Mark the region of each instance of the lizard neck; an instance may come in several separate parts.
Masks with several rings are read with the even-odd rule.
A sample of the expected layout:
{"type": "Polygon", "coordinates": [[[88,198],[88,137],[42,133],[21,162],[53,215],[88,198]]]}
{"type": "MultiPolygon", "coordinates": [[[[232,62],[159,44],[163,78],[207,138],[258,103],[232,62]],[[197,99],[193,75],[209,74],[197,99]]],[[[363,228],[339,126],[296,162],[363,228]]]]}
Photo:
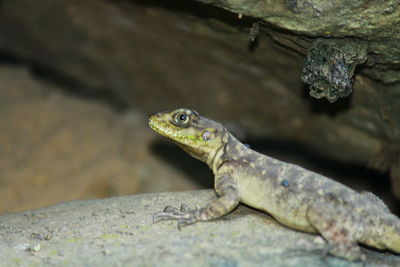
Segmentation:
{"type": "Polygon", "coordinates": [[[211,169],[215,175],[216,173],[223,162],[222,157],[223,156],[226,144],[223,144],[217,149],[213,151],[208,155],[207,159],[207,163],[210,168],[211,169]]]}
{"type": "Polygon", "coordinates": [[[208,155],[206,162],[211,170],[212,170],[215,175],[222,164],[223,164],[224,160],[225,149],[231,140],[231,135],[225,128],[222,132],[221,139],[221,145],[210,153],[208,155]]]}
{"type": "Polygon", "coordinates": [[[226,132],[222,140],[223,141],[221,146],[217,149],[211,152],[208,156],[206,161],[208,165],[212,170],[214,174],[216,174],[218,170],[224,162],[230,159],[231,158],[229,154],[229,153],[232,149],[232,147],[236,148],[239,145],[241,145],[240,141],[239,141],[233,136],[228,132],[226,132]]]}

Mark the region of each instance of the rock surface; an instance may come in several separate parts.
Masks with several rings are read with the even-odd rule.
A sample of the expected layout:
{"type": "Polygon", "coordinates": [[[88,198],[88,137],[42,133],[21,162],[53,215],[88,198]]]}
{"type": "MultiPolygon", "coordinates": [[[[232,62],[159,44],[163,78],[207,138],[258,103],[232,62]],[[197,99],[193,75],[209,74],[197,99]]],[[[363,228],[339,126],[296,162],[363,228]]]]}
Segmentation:
{"type": "MultiPolygon", "coordinates": [[[[188,226],[179,231],[175,222],[162,222],[153,225],[151,220],[153,212],[160,211],[166,205],[178,206],[183,202],[194,208],[195,204],[203,205],[216,197],[212,190],[172,193],[148,194],[95,200],[75,201],[60,204],[46,208],[0,216],[0,266],[41,266],[45,265],[68,266],[141,266],[145,265],[182,266],[252,266],[256,265],[281,266],[351,266],[360,266],[360,263],[352,263],[332,257],[321,259],[321,252],[325,242],[317,236],[290,230],[280,225],[267,215],[246,207],[241,206],[232,213],[220,220],[188,226]]],[[[376,252],[368,249],[362,249],[367,255],[367,266],[399,266],[400,258],[388,253],[376,252]]]]}

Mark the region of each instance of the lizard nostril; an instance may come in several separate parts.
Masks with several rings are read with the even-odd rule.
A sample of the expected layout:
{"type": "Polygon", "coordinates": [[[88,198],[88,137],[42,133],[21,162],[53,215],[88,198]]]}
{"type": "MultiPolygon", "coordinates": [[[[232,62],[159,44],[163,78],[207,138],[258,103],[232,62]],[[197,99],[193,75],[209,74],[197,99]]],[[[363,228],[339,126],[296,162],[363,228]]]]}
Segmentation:
{"type": "Polygon", "coordinates": [[[156,117],[160,117],[161,113],[153,113],[149,115],[149,118],[156,117]]]}

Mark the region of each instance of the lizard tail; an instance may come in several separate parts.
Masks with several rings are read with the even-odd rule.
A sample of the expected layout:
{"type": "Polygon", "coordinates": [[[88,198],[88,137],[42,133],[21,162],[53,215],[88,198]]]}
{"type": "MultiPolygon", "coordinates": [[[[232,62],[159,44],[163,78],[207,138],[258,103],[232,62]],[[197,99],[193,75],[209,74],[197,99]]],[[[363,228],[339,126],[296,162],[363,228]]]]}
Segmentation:
{"type": "Polygon", "coordinates": [[[374,218],[378,220],[371,220],[374,222],[365,230],[367,231],[364,236],[365,239],[360,242],[373,247],[382,250],[388,250],[400,254],[400,220],[394,215],[390,213],[386,213],[382,215],[374,218]]]}
{"type": "Polygon", "coordinates": [[[393,222],[393,224],[387,226],[388,230],[383,233],[382,237],[385,248],[392,251],[396,253],[400,253],[400,223],[397,218],[397,222],[393,222]]]}

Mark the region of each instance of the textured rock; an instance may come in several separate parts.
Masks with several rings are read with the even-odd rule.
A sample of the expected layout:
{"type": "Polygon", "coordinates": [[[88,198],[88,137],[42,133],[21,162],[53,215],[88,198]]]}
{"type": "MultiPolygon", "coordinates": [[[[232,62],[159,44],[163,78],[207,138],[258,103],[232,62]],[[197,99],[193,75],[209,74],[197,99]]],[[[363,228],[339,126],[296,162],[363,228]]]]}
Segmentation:
{"type": "Polygon", "coordinates": [[[303,70],[302,79],[305,83],[310,85],[310,96],[319,99],[324,97],[331,102],[334,102],[341,97],[346,97],[350,95],[352,91],[352,85],[354,72],[357,65],[363,63],[367,60],[366,45],[360,45],[354,42],[320,39],[316,39],[308,50],[306,59],[303,70]]]}
{"type": "MultiPolygon", "coordinates": [[[[331,257],[322,260],[321,255],[324,244],[323,240],[317,236],[290,230],[280,225],[267,215],[242,206],[221,220],[188,226],[179,231],[176,226],[176,222],[163,222],[153,225],[151,220],[153,212],[161,210],[166,204],[176,206],[184,202],[193,207],[197,204],[203,205],[216,197],[214,192],[208,190],[171,193],[139,195],[98,200],[76,201],[64,203],[47,208],[0,216],[0,266],[41,266],[45,265],[68,266],[124,266],[131,265],[140,266],[144,265],[183,266],[252,266],[256,265],[281,266],[352,266],[359,266],[361,263],[352,263],[331,257]]],[[[394,255],[363,249],[367,256],[367,266],[399,266],[400,258],[394,255]]]]}
{"type": "Polygon", "coordinates": [[[316,36],[335,37],[356,36],[374,39],[387,37],[390,38],[399,38],[393,35],[399,33],[398,24],[400,20],[400,11],[399,7],[400,3],[398,0],[393,0],[381,2],[372,2],[364,0],[341,0],[333,2],[329,0],[288,0],[284,1],[276,0],[257,0],[253,1],[239,0],[201,0],[201,2],[217,5],[234,12],[262,19],[280,27],[298,33],[316,36]]]}

